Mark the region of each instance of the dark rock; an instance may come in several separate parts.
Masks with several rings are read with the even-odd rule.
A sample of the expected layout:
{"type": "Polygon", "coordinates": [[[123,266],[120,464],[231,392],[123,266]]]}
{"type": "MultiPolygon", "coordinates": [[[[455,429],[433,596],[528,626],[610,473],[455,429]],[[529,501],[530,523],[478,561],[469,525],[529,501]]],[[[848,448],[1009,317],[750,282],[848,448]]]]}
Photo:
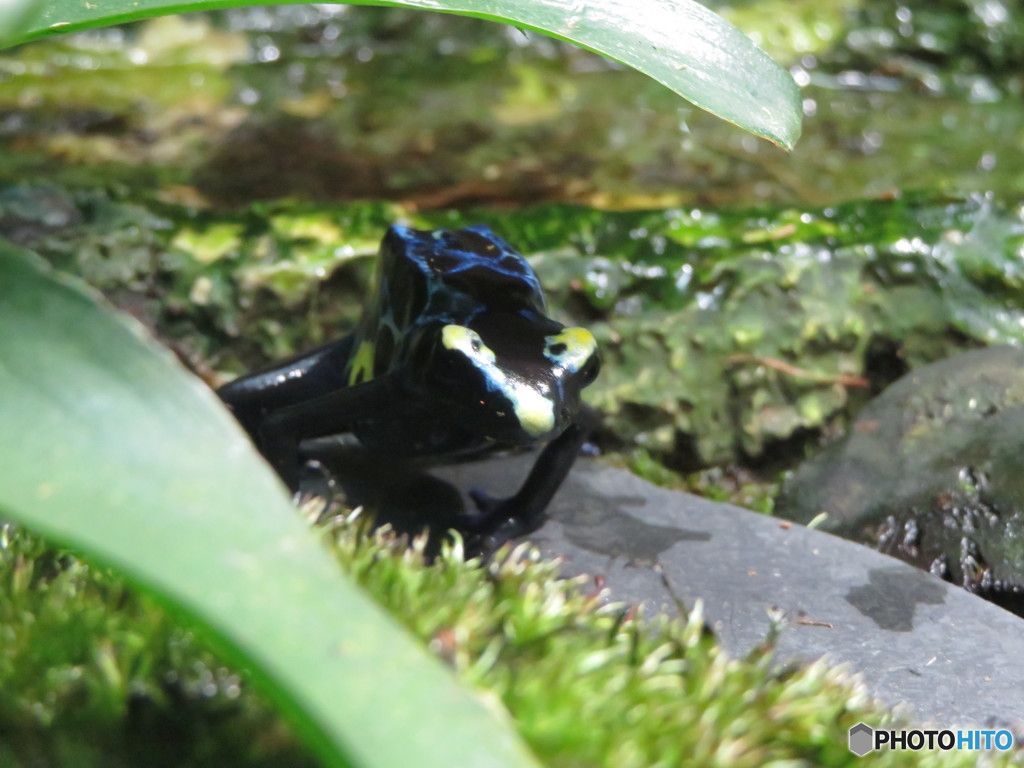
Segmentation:
{"type": "MultiPolygon", "coordinates": [[[[726,649],[742,655],[764,643],[775,616],[786,622],[776,645],[776,659],[816,659],[826,654],[837,663],[848,662],[866,681],[871,694],[893,704],[909,704],[920,718],[940,726],[1024,726],[1024,670],[1017,661],[1024,652],[1024,620],[939,579],[865,547],[779,519],[657,487],[625,471],[602,466],[598,461],[581,460],[551,503],[551,520],[530,538],[546,556],[561,558],[565,573],[601,577],[611,600],[642,605],[649,615],[656,611],[675,612],[702,599],[705,617],[726,649]]],[[[531,457],[524,456],[449,467],[438,473],[464,489],[477,486],[502,495],[514,490],[528,469],[531,457]]]]}
{"type": "Polygon", "coordinates": [[[776,505],[779,515],[805,524],[822,512],[828,514],[819,528],[872,546],[974,591],[1020,613],[1024,607],[1024,476],[1020,471],[1024,440],[1024,351],[1009,347],[995,347],[968,352],[916,370],[899,380],[863,409],[847,436],[801,468],[787,484],[776,505]]]}

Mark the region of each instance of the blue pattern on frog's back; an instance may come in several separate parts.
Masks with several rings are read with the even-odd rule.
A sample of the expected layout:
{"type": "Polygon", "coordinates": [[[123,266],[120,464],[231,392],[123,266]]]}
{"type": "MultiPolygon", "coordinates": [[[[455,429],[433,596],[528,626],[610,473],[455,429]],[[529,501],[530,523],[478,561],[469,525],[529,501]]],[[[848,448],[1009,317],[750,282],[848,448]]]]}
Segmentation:
{"type": "Polygon", "coordinates": [[[450,283],[450,277],[474,271],[474,280],[491,280],[499,284],[503,282],[500,278],[507,278],[510,285],[519,285],[529,290],[543,308],[544,301],[541,286],[533,270],[522,255],[484,225],[478,225],[459,230],[437,230],[425,233],[403,227],[392,228],[395,234],[406,241],[410,258],[422,265],[423,269],[441,284],[450,283]]]}
{"type": "Polygon", "coordinates": [[[366,381],[405,364],[403,340],[414,339],[413,327],[438,322],[469,326],[480,312],[505,310],[545,315],[546,303],[541,286],[531,266],[519,252],[485,226],[477,225],[458,230],[422,231],[403,226],[392,226],[383,238],[374,293],[355,331],[354,353],[344,376],[350,385],[366,381]]]}

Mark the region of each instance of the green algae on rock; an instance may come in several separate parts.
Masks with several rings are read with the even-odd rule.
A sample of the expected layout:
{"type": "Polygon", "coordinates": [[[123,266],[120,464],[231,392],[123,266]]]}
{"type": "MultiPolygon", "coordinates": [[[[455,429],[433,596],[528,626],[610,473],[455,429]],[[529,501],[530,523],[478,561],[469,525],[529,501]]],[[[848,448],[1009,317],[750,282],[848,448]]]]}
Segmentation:
{"type": "MultiPolygon", "coordinates": [[[[781,443],[826,429],[855,404],[908,369],[944,357],[965,346],[1024,340],[1024,302],[1016,289],[1024,227],[1023,211],[1005,208],[984,197],[946,199],[911,194],[900,198],[854,202],[824,209],[724,210],[685,209],[616,213],[541,208],[487,219],[528,252],[537,252],[534,263],[542,279],[566,307],[582,301],[607,363],[593,395],[620,437],[660,453],[680,468],[745,460],[772,460],[781,443]]],[[[461,220],[449,214],[430,222],[461,220]]]]}
{"type": "Polygon", "coordinates": [[[0,188],[0,225],[52,260],[83,274],[118,302],[146,318],[189,359],[236,371],[346,333],[354,321],[372,264],[372,247],[388,224],[401,218],[424,229],[486,223],[529,256],[562,319],[593,329],[607,361],[592,398],[608,415],[607,427],[619,443],[640,446],[678,470],[732,462],[776,462],[788,442],[803,443],[841,424],[853,407],[906,371],[978,344],[1024,341],[1020,256],[1024,241],[1024,212],[983,197],[945,198],[923,195],[855,202],[823,209],[674,209],[639,212],[611,212],[564,206],[545,206],[513,211],[413,212],[391,204],[333,206],[292,203],[256,204],[241,212],[199,211],[162,202],[149,208],[98,192],[68,192],[42,185],[0,188]],[[123,248],[132,254],[124,272],[108,269],[123,248]]]}

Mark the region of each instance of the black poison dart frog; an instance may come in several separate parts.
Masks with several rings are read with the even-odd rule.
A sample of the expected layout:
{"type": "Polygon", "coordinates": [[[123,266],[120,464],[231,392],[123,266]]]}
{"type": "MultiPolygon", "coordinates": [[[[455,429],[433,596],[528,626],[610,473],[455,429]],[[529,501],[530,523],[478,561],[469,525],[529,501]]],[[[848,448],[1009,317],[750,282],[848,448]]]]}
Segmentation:
{"type": "Polygon", "coordinates": [[[361,449],[385,462],[392,458],[437,460],[496,449],[547,443],[517,494],[501,500],[473,493],[479,511],[461,516],[454,527],[493,543],[536,530],[543,522],[545,509],[570,469],[588,433],[590,418],[580,404],[580,391],[595,379],[600,365],[595,339],[585,328],[566,327],[547,316],[542,288],[526,259],[485,226],[424,232],[396,225],[387,231],[380,249],[376,287],[353,334],[231,382],[217,392],[290,488],[297,489],[303,463],[299,448],[303,440],[348,432],[358,439],[361,449]]]}

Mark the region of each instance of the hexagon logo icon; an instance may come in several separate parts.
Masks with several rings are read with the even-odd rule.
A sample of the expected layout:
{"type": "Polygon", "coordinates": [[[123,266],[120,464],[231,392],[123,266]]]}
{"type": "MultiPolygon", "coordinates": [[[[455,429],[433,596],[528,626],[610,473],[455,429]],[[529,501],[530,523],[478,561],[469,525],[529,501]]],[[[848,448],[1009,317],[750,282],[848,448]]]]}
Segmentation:
{"type": "Polygon", "coordinates": [[[849,750],[856,755],[860,757],[865,755],[873,750],[873,729],[865,723],[861,722],[850,728],[849,733],[849,750]]]}

